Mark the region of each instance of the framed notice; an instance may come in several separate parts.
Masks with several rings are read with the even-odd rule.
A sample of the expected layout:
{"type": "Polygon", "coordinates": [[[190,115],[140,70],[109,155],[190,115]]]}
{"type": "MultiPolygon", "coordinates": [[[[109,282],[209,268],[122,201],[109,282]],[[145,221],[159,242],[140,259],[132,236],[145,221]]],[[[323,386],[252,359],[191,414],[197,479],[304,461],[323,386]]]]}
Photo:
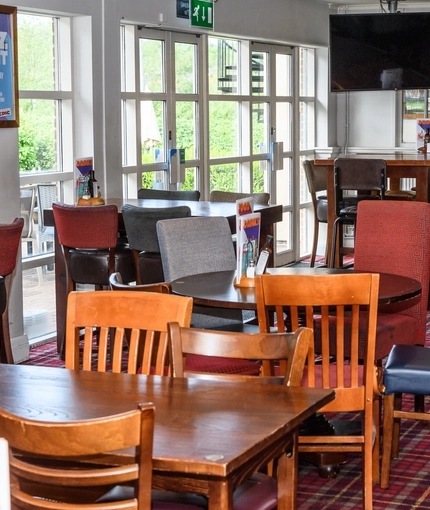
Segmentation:
{"type": "Polygon", "coordinates": [[[190,7],[189,4],[189,0],[177,0],[177,16],[178,18],[182,18],[189,19],[189,11],[190,7]]]}
{"type": "Polygon", "coordinates": [[[18,87],[17,58],[17,7],[0,6],[0,127],[19,127],[18,87]]]}

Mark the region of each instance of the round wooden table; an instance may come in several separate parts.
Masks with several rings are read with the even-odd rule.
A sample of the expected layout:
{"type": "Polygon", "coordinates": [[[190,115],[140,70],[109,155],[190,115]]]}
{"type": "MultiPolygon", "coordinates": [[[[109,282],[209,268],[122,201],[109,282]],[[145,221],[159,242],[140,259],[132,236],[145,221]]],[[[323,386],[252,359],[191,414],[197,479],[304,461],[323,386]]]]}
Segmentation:
{"type": "MultiPolygon", "coordinates": [[[[173,293],[193,298],[196,305],[247,310],[256,310],[256,304],[254,288],[235,287],[233,283],[235,276],[235,270],[219,272],[206,273],[179,278],[171,283],[173,293]]],[[[387,304],[406,300],[418,296],[421,292],[421,284],[416,280],[408,277],[386,273],[380,273],[379,304],[387,304]]],[[[316,268],[307,268],[293,267],[291,268],[269,268],[267,272],[273,274],[297,275],[324,274],[339,274],[352,271],[344,269],[316,268]]]]}

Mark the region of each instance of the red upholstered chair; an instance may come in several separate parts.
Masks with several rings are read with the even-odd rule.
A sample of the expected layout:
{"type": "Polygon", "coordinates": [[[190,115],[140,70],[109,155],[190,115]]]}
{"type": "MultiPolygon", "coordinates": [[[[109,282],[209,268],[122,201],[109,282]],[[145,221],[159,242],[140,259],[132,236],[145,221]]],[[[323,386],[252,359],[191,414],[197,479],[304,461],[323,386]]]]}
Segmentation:
{"type": "Polygon", "coordinates": [[[16,218],[11,224],[4,224],[0,225],[0,274],[5,278],[6,302],[6,306],[1,316],[2,322],[0,333],[0,362],[12,364],[14,363],[10,339],[8,305],[13,273],[16,266],[18,252],[20,245],[21,235],[25,221],[21,218],[16,218]]]}
{"type": "Polygon", "coordinates": [[[62,246],[67,272],[67,293],[76,290],[76,284],[83,284],[93,285],[98,289],[109,288],[109,276],[115,271],[119,271],[125,284],[136,280],[132,252],[126,244],[118,243],[118,210],[115,205],[95,206],[76,206],[54,202],[53,206],[54,220],[59,242],[62,246]]]}
{"type": "Polygon", "coordinates": [[[397,201],[363,201],[358,204],[354,258],[354,267],[356,271],[383,272],[411,277],[421,282],[422,292],[420,296],[409,300],[379,307],[377,330],[376,355],[377,360],[387,356],[394,344],[425,345],[427,307],[429,286],[430,244],[430,204],[421,202],[397,201]]]}

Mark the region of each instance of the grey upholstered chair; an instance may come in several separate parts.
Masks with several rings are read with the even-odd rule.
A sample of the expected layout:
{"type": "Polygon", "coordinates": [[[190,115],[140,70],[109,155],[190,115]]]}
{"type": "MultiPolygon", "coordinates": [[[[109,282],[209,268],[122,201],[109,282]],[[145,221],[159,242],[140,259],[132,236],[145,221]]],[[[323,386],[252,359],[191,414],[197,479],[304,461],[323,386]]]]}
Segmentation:
{"type": "MultiPolygon", "coordinates": [[[[157,232],[165,280],[169,282],[185,276],[204,273],[236,269],[236,260],[230,228],[227,219],[223,217],[193,217],[184,219],[162,220],[157,223],[157,232]]],[[[214,309],[204,307],[194,307],[194,313],[192,319],[192,326],[209,329],[236,324],[242,325],[242,314],[240,310],[214,309]]]]}
{"type": "Polygon", "coordinates": [[[250,197],[254,197],[254,203],[261,205],[269,205],[270,193],[243,193],[220,191],[215,190],[210,193],[210,202],[235,202],[239,199],[250,197]]]}
{"type": "Polygon", "coordinates": [[[156,225],[159,220],[173,218],[183,218],[191,216],[191,209],[187,206],[183,206],[167,208],[144,208],[126,204],[121,209],[124,222],[129,245],[133,252],[133,256],[135,265],[137,284],[144,284],[164,282],[164,277],[156,229],[156,225]]]}
{"type": "Polygon", "coordinates": [[[138,190],[138,199],[155,199],[172,200],[195,201],[200,201],[200,191],[196,190],[172,191],[168,190],[148,189],[144,189],[142,188],[138,190]]]}

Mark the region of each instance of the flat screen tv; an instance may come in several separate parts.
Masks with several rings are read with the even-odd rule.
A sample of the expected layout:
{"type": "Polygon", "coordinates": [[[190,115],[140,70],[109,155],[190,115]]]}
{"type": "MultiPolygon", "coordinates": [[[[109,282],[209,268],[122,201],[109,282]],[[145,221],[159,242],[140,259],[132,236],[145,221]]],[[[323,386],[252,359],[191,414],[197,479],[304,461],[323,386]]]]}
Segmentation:
{"type": "Polygon", "coordinates": [[[421,89],[430,88],[430,55],[428,48],[430,41],[430,12],[415,13],[330,15],[330,32],[329,55],[331,92],[347,91],[421,89]]]}

